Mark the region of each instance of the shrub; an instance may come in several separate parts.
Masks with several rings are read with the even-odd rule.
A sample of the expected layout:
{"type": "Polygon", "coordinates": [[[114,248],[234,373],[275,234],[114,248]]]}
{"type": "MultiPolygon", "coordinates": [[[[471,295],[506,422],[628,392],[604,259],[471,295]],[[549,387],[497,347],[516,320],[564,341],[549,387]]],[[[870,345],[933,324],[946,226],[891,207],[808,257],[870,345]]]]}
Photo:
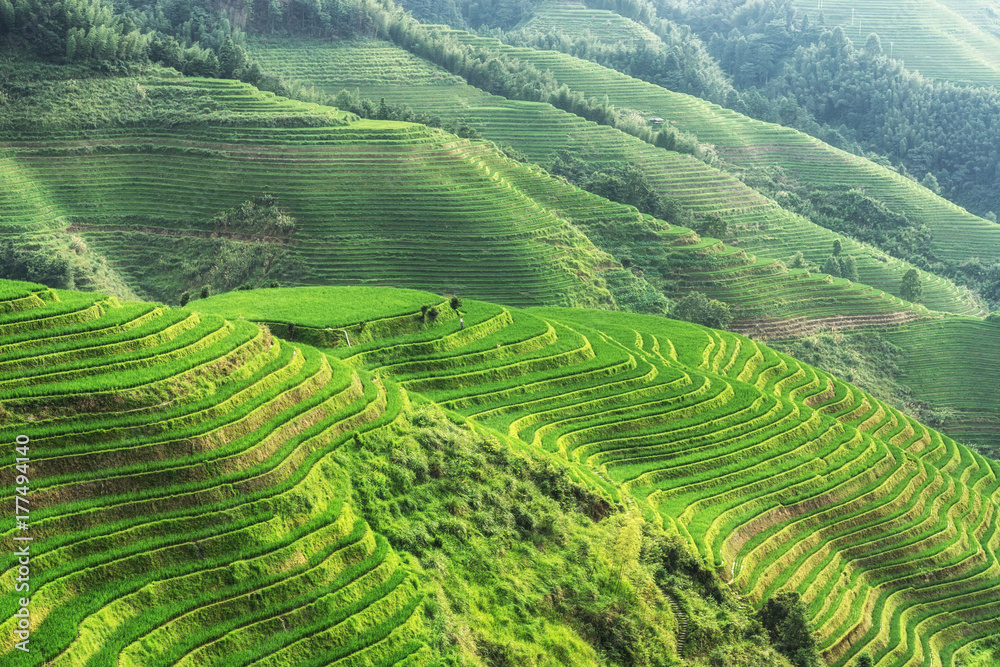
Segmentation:
{"type": "Polygon", "coordinates": [[[200,298],[205,299],[209,297],[211,292],[211,287],[207,285],[203,286],[200,292],[200,298]]]}
{"type": "Polygon", "coordinates": [[[180,306],[183,307],[189,302],[190,298],[190,293],[185,291],[181,296],[180,299],[180,306]]]}
{"type": "Polygon", "coordinates": [[[450,306],[453,310],[457,311],[462,305],[461,299],[457,296],[452,296],[450,302],[450,306]]]}

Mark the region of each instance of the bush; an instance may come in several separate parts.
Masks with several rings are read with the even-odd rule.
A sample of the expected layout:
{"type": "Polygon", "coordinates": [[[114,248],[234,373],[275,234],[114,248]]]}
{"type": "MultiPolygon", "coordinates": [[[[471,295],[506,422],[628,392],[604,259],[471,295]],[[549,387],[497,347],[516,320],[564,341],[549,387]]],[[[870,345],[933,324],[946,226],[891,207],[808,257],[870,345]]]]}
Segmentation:
{"type": "Polygon", "coordinates": [[[190,293],[185,291],[181,296],[179,306],[184,307],[190,300],[190,293]]]}
{"type": "Polygon", "coordinates": [[[205,299],[209,297],[211,292],[210,286],[206,285],[201,289],[200,294],[200,299],[205,299]]]}
{"type": "Polygon", "coordinates": [[[452,296],[450,302],[450,306],[453,310],[457,311],[462,306],[462,302],[460,298],[456,296],[452,296]]]}

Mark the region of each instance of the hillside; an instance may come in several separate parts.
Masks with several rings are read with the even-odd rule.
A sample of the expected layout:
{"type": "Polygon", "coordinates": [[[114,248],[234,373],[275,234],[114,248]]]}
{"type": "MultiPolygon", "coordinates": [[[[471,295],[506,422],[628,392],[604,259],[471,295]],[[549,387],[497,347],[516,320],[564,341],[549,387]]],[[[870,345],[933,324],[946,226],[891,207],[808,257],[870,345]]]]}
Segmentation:
{"type": "MultiPolygon", "coordinates": [[[[586,192],[499,153],[490,142],[463,139],[436,129],[410,123],[359,119],[337,109],[280,98],[239,82],[158,75],[131,79],[93,79],[82,85],[56,84],[67,109],[85,108],[83,100],[101,97],[117,104],[120,117],[74,125],[74,113],[37,117],[34,96],[20,99],[3,147],[9,156],[11,185],[32,196],[18,197],[5,221],[8,238],[42,253],[69,255],[65,270],[72,272],[78,256],[116,272],[117,281],[145,296],[171,302],[196,293],[270,284],[393,284],[493,299],[509,305],[581,305],[630,307],[629,303],[660,302],[694,288],[734,304],[739,328],[766,332],[806,331],[835,322],[847,326],[914,319],[932,313],[877,289],[779,265],[586,192]],[[190,119],[181,126],[162,119],[175,111],[190,119]],[[183,197],[163,198],[163,192],[183,193],[183,197]]],[[[977,308],[953,289],[928,283],[928,294],[939,294],[961,313],[977,308]]]]}
{"type": "Polygon", "coordinates": [[[992,162],[1000,43],[997,7],[979,0],[809,4],[799,0],[402,0],[61,0],[0,0],[0,418],[11,446],[0,491],[17,516],[6,527],[0,574],[11,594],[0,599],[1,663],[47,666],[462,667],[983,667],[1000,661],[1000,428],[999,371],[1000,238],[992,162]]]}
{"type": "MultiPolygon", "coordinates": [[[[181,310],[5,281],[0,319],[0,402],[6,427],[28,437],[31,551],[32,664],[197,664],[340,664],[424,664],[441,652],[496,665],[488,655],[589,655],[582,664],[680,664],[702,665],[723,649],[736,665],[785,665],[756,633],[732,595],[680,545],[690,544],[756,609],[783,589],[801,592],[821,652],[830,664],[848,664],[864,651],[880,665],[918,665],[938,654],[945,664],[976,640],[996,636],[997,470],[994,464],[839,380],[743,337],[666,319],[568,309],[517,309],[468,300],[457,311],[435,294],[359,288],[269,289],[218,295],[181,310]],[[584,580],[632,631],[604,635],[602,612],[559,586],[579,587],[584,580]],[[513,598],[537,607],[544,624],[530,630],[517,620],[513,598]],[[241,318],[243,314],[287,321],[270,329],[297,340],[289,343],[241,318]],[[588,565],[567,582],[551,568],[572,567],[585,543],[588,565]],[[500,533],[511,548],[470,560],[470,549],[494,549],[500,533]],[[627,534],[639,534],[639,551],[621,551],[627,534]],[[420,314],[428,304],[440,309],[436,320],[420,314]]],[[[13,586],[16,557],[6,553],[1,575],[13,586]]],[[[2,625],[12,628],[17,607],[6,597],[2,625]]]]}
{"type": "Polygon", "coordinates": [[[902,379],[911,389],[915,398],[943,411],[941,428],[965,443],[981,445],[984,453],[1000,459],[1000,402],[995,392],[983,391],[979,388],[995,386],[1000,382],[996,360],[1000,351],[1000,328],[996,322],[957,318],[933,322],[924,322],[917,326],[903,326],[888,331],[885,336],[905,351],[900,360],[902,379]],[[981,378],[981,384],[968,381],[969,374],[981,378]],[[957,374],[954,369],[963,369],[957,374]]]}
{"type": "MultiPolygon", "coordinates": [[[[0,576],[12,590],[19,575],[29,602],[3,596],[4,663],[31,665],[392,665],[525,663],[599,665],[708,665],[709,656],[731,652],[735,664],[788,667],[725,586],[680,541],[571,479],[557,460],[434,407],[401,386],[300,343],[288,342],[245,320],[3,280],[0,284],[0,417],[9,433],[18,433],[19,468],[6,461],[3,497],[25,496],[31,508],[20,531],[9,525],[5,538],[30,537],[28,566],[10,549],[0,556],[0,576]],[[28,654],[14,647],[18,613],[29,616],[28,654]]],[[[454,314],[429,328],[418,322],[419,304],[449,307],[432,293],[342,287],[318,292],[307,289],[270,291],[272,313],[300,312],[304,321],[439,342],[443,328],[455,328],[454,314]],[[372,296],[388,304],[379,319],[372,296]]],[[[506,308],[472,303],[469,310],[497,323],[506,308]]],[[[466,349],[482,341],[486,326],[470,323],[466,349]]],[[[196,302],[220,311],[246,294],[234,293],[219,301],[196,302]]]]}
{"type": "Polygon", "coordinates": [[[1000,259],[1000,235],[1000,225],[979,218],[886,168],[828,145],[796,130],[758,121],[700,99],[667,90],[593,63],[558,52],[504,45],[495,39],[479,37],[460,31],[441,29],[441,34],[485,50],[509,55],[553,74],[558,82],[589,96],[606,95],[612,104],[650,116],[662,117],[678,129],[696,135],[701,142],[712,145],[724,159],[739,167],[779,166],[792,178],[821,190],[841,191],[860,185],[892,208],[926,224],[933,233],[931,248],[942,258],[959,260],[972,256],[982,256],[990,261],[1000,259]]]}
{"type": "MultiPolygon", "coordinates": [[[[763,259],[787,261],[798,251],[815,267],[821,266],[836,239],[840,238],[847,252],[856,258],[860,282],[898,296],[901,277],[911,266],[786,211],[729,174],[693,157],[656,147],[613,128],[597,124],[545,104],[506,99],[480,90],[442,69],[385,42],[298,40],[294,43],[270,40],[258,43],[251,51],[270,69],[292,79],[306,82],[332,95],[345,89],[375,100],[382,99],[470,125],[490,140],[514,147],[539,164],[549,165],[559,153],[568,153],[597,165],[620,161],[639,166],[661,194],[674,198],[695,216],[721,215],[728,225],[727,243],[763,259]]],[[[947,280],[922,272],[925,305],[933,310],[973,315],[983,314],[981,306],[965,291],[947,280]]],[[[695,277],[689,283],[739,307],[741,300],[724,284],[715,292],[709,284],[713,270],[703,279],[695,277]]],[[[729,266],[727,272],[733,279],[745,279],[748,273],[761,274],[762,268],[748,263],[729,266]]],[[[782,317],[781,307],[771,306],[775,318],[782,317]]],[[[774,292],[788,292],[787,286],[772,288],[774,292]]]]}
{"type": "MultiPolygon", "coordinates": [[[[364,368],[528,445],[568,461],[575,476],[619,502],[634,497],[646,518],[682,536],[756,606],[785,588],[802,593],[825,660],[832,665],[847,665],[862,652],[870,652],[878,665],[918,665],[938,658],[947,665],[958,650],[996,632],[997,465],[836,378],[743,337],[660,318],[559,309],[517,310],[468,301],[463,307],[464,328],[453,317],[415,333],[348,345],[340,332],[296,327],[296,337],[324,345],[353,368],[364,368]]],[[[239,296],[221,295],[204,302],[214,312],[240,313],[239,296]]],[[[294,302],[294,292],[270,292],[268,300],[294,302]]]]}
{"type": "MultiPolygon", "coordinates": [[[[93,98],[95,87],[134,115],[79,127],[69,118],[56,116],[6,132],[2,146],[8,156],[4,192],[17,193],[3,222],[3,235],[20,243],[68,243],[66,234],[80,238],[141,294],[173,302],[185,291],[206,284],[217,290],[233,289],[245,282],[278,281],[296,283],[392,283],[486,296],[512,303],[613,303],[599,274],[613,262],[573,228],[529,196],[515,182],[539,176],[496,153],[493,147],[413,124],[350,119],[335,109],[278,98],[237,82],[158,75],[128,80],[92,80],[86,89],[65,91],[69,108],[93,98]],[[292,222],[280,230],[250,211],[260,197],[268,197],[292,222]],[[195,116],[187,123],[163,122],[160,117],[176,110],[195,116]]],[[[28,98],[25,115],[37,110],[28,98]]]]}
{"type": "Polygon", "coordinates": [[[532,17],[514,27],[517,28],[546,33],[553,32],[564,32],[570,35],[581,34],[586,31],[599,41],[610,44],[621,44],[628,48],[635,48],[641,43],[650,43],[658,41],[658,37],[647,28],[607,9],[591,9],[581,3],[567,2],[560,0],[551,0],[537,4],[532,9],[532,17]]]}

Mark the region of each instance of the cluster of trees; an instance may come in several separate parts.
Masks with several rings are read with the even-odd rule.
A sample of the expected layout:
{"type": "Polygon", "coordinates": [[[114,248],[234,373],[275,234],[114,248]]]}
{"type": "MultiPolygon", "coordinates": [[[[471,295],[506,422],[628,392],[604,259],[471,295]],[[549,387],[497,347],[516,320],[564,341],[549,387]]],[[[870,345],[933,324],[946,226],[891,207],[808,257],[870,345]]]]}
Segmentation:
{"type": "Polygon", "coordinates": [[[709,298],[703,293],[696,291],[692,291],[675,305],[671,313],[672,317],[717,329],[726,329],[734,318],[729,305],[724,302],[709,298]]]}
{"type": "Polygon", "coordinates": [[[41,283],[55,288],[70,289],[75,288],[74,273],[70,260],[45,248],[30,248],[22,246],[15,246],[11,240],[4,244],[0,261],[0,278],[41,283]]]}
{"type": "Polygon", "coordinates": [[[480,133],[467,123],[457,120],[445,123],[440,116],[416,111],[407,104],[389,104],[383,96],[379,102],[361,97],[358,90],[351,91],[344,89],[332,98],[323,98],[315,100],[355,114],[363,118],[378,120],[392,120],[417,123],[433,127],[442,128],[451,133],[463,138],[474,139],[482,139],[480,133]]]}
{"type": "Polygon", "coordinates": [[[776,649],[788,658],[795,667],[818,667],[825,664],[819,654],[815,639],[809,630],[807,609],[799,594],[793,591],[782,591],[766,601],[757,614],[757,618],[764,627],[776,649]]]}
{"type": "Polygon", "coordinates": [[[0,36],[15,43],[27,44],[45,59],[72,61],[130,62],[142,58],[148,47],[148,35],[143,35],[135,24],[116,14],[111,5],[103,0],[64,0],[58,3],[45,0],[0,0],[0,36]]]}
{"type": "Polygon", "coordinates": [[[294,219],[284,210],[280,208],[275,198],[268,194],[262,194],[244,202],[236,207],[227,210],[213,218],[212,224],[215,229],[222,232],[229,232],[248,233],[257,235],[286,237],[293,235],[295,228],[294,219]]]}
{"type": "Polygon", "coordinates": [[[642,212],[673,224],[690,224],[687,215],[678,200],[664,196],[654,188],[641,168],[629,163],[618,161],[603,163],[587,162],[565,151],[559,151],[547,168],[550,174],[562,177],[577,186],[616,202],[634,206],[642,212]]]}
{"type": "MultiPolygon", "coordinates": [[[[822,272],[833,276],[845,278],[852,281],[859,281],[856,259],[851,254],[842,254],[842,242],[838,239],[834,241],[832,254],[826,259],[820,268],[822,272]]],[[[795,253],[790,259],[788,268],[809,268],[801,251],[795,253]]]]}
{"type": "Polygon", "coordinates": [[[477,29],[484,26],[508,29],[531,16],[532,6],[536,0],[402,0],[401,5],[412,13],[414,17],[426,24],[445,24],[458,28],[477,29]]]}

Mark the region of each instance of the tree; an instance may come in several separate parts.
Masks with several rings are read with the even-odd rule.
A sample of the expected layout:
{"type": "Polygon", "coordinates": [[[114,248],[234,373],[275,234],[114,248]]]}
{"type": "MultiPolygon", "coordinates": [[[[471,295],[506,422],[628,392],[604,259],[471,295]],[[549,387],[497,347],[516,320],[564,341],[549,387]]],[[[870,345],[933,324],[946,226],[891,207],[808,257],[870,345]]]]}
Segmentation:
{"type": "Polygon", "coordinates": [[[725,239],[728,229],[727,222],[721,216],[716,213],[709,213],[700,221],[695,224],[695,230],[699,235],[719,239],[725,239]]]}
{"type": "Polygon", "coordinates": [[[824,263],[821,271],[832,276],[839,277],[841,276],[841,267],[838,258],[831,254],[824,263]]]}
{"type": "Polygon", "coordinates": [[[840,269],[842,277],[855,282],[859,280],[856,261],[852,255],[845,255],[839,258],[840,269]]]}
{"type": "Polygon", "coordinates": [[[629,572],[637,566],[642,547],[642,531],[643,519],[640,512],[630,512],[626,517],[623,525],[620,529],[615,543],[612,556],[617,568],[615,583],[616,590],[620,585],[623,579],[629,572]]]}
{"type": "Polygon", "coordinates": [[[180,300],[180,306],[183,307],[189,302],[191,296],[189,292],[186,291],[181,295],[180,300]]]}
{"type": "Polygon", "coordinates": [[[783,591],[766,601],[756,616],[769,635],[775,648],[784,655],[797,667],[818,667],[822,664],[816,647],[815,639],[808,628],[806,608],[799,594],[793,591],[783,591]]]}
{"type": "Polygon", "coordinates": [[[672,314],[676,318],[718,329],[724,329],[732,322],[733,316],[728,305],[721,301],[707,298],[702,292],[692,292],[679,301],[672,314]]]}
{"type": "Polygon", "coordinates": [[[900,296],[904,299],[914,303],[919,303],[922,299],[922,285],[920,281],[919,275],[916,269],[911,269],[906,272],[901,281],[900,296]]]}
{"type": "Polygon", "coordinates": [[[932,173],[928,172],[922,180],[920,185],[930,190],[936,194],[940,194],[941,190],[938,180],[932,173]]]}
{"type": "Polygon", "coordinates": [[[843,245],[841,239],[838,238],[833,241],[833,249],[832,253],[834,256],[838,256],[842,253],[843,245]]]}
{"type": "Polygon", "coordinates": [[[873,667],[873,662],[871,657],[867,654],[863,654],[859,656],[856,663],[857,667],[873,667]]]}
{"type": "Polygon", "coordinates": [[[210,295],[210,286],[206,285],[201,289],[200,293],[200,297],[201,299],[205,299],[209,297],[210,295]]]}
{"type": "Polygon", "coordinates": [[[456,311],[460,309],[462,305],[461,299],[457,296],[452,296],[450,300],[450,307],[456,311]]]}
{"type": "Polygon", "coordinates": [[[806,267],[803,253],[800,251],[798,251],[790,258],[788,266],[795,269],[804,268],[806,267]]]}
{"type": "Polygon", "coordinates": [[[0,0],[0,32],[9,31],[13,31],[15,27],[15,12],[13,6],[9,0],[0,0]]]}
{"type": "Polygon", "coordinates": [[[76,35],[74,31],[70,30],[67,37],[66,56],[67,61],[72,61],[76,55],[77,47],[76,35]]]}
{"type": "Polygon", "coordinates": [[[234,43],[231,37],[227,35],[220,48],[218,57],[219,65],[219,73],[222,78],[239,78],[240,73],[246,68],[249,58],[245,50],[240,46],[234,43]]]}

